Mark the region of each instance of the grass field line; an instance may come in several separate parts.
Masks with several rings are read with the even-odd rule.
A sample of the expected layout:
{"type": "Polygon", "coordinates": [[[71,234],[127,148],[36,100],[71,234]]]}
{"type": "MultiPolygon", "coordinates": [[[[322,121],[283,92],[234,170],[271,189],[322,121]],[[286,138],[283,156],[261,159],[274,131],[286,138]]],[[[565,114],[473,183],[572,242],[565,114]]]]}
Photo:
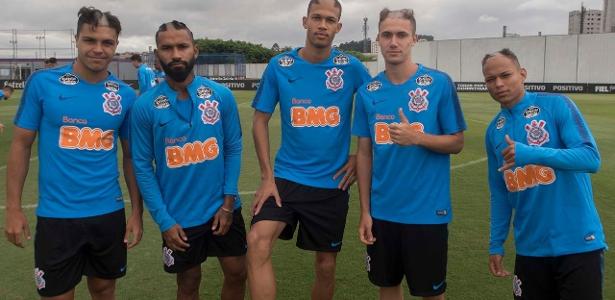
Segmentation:
{"type": "Polygon", "coordinates": [[[453,170],[466,167],[469,166],[487,161],[487,157],[484,157],[482,158],[464,163],[457,165],[451,167],[451,170],[453,170]]]}
{"type": "Polygon", "coordinates": [[[480,120],[471,118],[467,118],[467,120],[473,122],[486,125],[489,125],[490,122],[480,120]]]}
{"type": "MultiPolygon", "coordinates": [[[[487,159],[488,158],[484,157],[479,159],[471,161],[457,165],[451,167],[451,170],[459,169],[483,162],[487,160],[487,159]]],[[[37,208],[37,204],[30,204],[26,205],[22,205],[23,210],[24,209],[32,209],[37,208]]],[[[246,191],[238,193],[241,195],[252,195],[257,192],[255,191],[246,191]]],[[[0,206],[0,209],[4,210],[6,207],[4,206],[0,206]]],[[[37,157],[35,157],[30,160],[32,161],[37,159],[37,157]]],[[[130,203],[131,202],[127,200],[123,201],[126,203],[130,203]]],[[[2,166],[0,170],[7,167],[6,166],[2,166]]]]}

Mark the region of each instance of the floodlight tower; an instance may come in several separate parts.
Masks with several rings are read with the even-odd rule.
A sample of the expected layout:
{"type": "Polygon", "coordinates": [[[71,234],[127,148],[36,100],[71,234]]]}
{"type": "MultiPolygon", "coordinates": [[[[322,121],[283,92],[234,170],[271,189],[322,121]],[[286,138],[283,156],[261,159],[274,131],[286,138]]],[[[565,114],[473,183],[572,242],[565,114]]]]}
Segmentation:
{"type": "Polygon", "coordinates": [[[367,38],[369,27],[367,24],[368,19],[369,18],[365,17],[363,19],[363,26],[362,31],[364,36],[363,43],[363,53],[368,53],[369,51],[368,41],[367,38]]]}

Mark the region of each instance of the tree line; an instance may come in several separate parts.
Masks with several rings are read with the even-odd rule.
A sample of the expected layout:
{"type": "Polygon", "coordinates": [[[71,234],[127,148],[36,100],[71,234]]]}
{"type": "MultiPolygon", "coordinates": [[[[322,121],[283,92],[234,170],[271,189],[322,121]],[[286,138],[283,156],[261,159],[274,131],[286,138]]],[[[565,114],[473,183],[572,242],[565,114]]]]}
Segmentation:
{"type": "MultiPolygon", "coordinates": [[[[195,42],[201,54],[216,54],[225,53],[242,54],[245,58],[245,63],[266,63],[274,56],[291,49],[291,47],[281,47],[276,43],[270,47],[266,47],[261,44],[256,44],[244,41],[227,40],[202,38],[203,39],[196,39],[195,42]]],[[[375,60],[375,56],[365,55],[363,53],[364,43],[363,39],[358,41],[352,41],[339,44],[337,48],[350,54],[362,61],[368,61],[375,60]]],[[[418,35],[419,40],[423,39],[429,41],[433,41],[433,36],[427,35],[418,35]]],[[[371,53],[371,39],[367,39],[367,53],[371,53]]]]}

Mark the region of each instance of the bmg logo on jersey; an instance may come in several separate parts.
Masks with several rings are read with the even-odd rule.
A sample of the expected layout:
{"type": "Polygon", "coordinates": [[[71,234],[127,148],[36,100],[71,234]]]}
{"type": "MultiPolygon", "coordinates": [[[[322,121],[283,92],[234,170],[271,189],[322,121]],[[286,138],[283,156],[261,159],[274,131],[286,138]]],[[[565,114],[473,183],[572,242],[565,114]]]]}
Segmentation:
{"type": "Polygon", "coordinates": [[[311,106],[309,107],[293,106],[291,109],[291,123],[293,127],[337,127],[340,123],[340,110],[338,106],[325,107],[321,106],[315,107],[311,106]]]}
{"type": "Polygon", "coordinates": [[[102,95],[104,100],[103,105],[103,111],[113,116],[120,115],[122,111],[121,100],[121,96],[117,94],[114,92],[110,92],[108,93],[103,93],[102,95]]]}
{"type": "Polygon", "coordinates": [[[556,174],[552,168],[538,165],[527,165],[523,167],[517,167],[514,171],[506,170],[503,175],[507,189],[511,192],[517,192],[526,190],[526,189],[535,187],[539,185],[549,185],[556,181],[556,174]]]}
{"type": "Polygon", "coordinates": [[[202,142],[200,141],[191,142],[185,144],[181,147],[177,146],[170,146],[165,148],[167,167],[172,168],[177,168],[187,166],[204,162],[209,160],[213,160],[217,158],[219,153],[219,146],[216,138],[212,137],[202,142]]]}
{"type": "MultiPolygon", "coordinates": [[[[374,140],[376,144],[384,145],[387,144],[393,144],[390,136],[389,127],[389,123],[381,122],[376,122],[374,125],[374,140]]],[[[419,132],[424,133],[424,125],[418,122],[409,123],[412,129],[419,132]]],[[[390,124],[396,124],[395,122],[390,124]]]]}
{"type": "Polygon", "coordinates": [[[99,128],[95,128],[85,127],[81,128],[74,126],[60,126],[59,143],[59,147],[65,149],[91,150],[96,151],[109,151],[113,149],[114,145],[114,130],[110,130],[104,131],[99,128]]]}

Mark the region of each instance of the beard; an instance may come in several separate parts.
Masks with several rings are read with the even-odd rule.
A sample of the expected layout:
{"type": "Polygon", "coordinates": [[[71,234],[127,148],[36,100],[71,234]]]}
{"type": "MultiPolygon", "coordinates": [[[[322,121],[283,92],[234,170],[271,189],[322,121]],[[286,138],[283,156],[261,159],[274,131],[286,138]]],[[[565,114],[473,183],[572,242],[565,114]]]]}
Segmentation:
{"type": "Polygon", "coordinates": [[[192,57],[189,61],[172,61],[166,64],[161,59],[160,64],[166,75],[174,81],[177,82],[181,82],[185,81],[192,72],[195,64],[196,58],[192,57]],[[176,65],[182,65],[184,68],[177,68],[176,65]]]}

